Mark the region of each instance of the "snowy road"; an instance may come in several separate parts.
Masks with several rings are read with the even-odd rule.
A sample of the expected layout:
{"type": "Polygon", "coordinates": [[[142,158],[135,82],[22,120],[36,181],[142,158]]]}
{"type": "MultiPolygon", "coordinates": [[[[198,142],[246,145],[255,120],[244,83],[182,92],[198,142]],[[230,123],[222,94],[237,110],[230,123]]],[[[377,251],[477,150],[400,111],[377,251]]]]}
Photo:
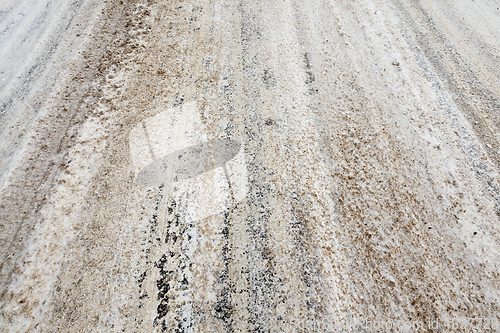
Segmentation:
{"type": "Polygon", "coordinates": [[[2,1],[0,9],[0,332],[289,332],[388,332],[391,324],[395,332],[465,332],[464,324],[480,331],[500,331],[500,2],[491,0],[237,1],[93,1],[2,1]]]}

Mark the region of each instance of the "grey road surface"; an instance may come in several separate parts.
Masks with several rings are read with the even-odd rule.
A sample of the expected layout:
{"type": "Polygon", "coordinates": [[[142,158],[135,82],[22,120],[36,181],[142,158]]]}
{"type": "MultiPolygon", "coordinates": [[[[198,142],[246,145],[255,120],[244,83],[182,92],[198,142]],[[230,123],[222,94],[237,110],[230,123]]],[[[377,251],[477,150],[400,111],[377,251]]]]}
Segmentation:
{"type": "Polygon", "coordinates": [[[308,1],[108,0],[2,0],[0,10],[0,332],[464,332],[500,332],[500,2],[496,0],[312,0],[308,1]]]}

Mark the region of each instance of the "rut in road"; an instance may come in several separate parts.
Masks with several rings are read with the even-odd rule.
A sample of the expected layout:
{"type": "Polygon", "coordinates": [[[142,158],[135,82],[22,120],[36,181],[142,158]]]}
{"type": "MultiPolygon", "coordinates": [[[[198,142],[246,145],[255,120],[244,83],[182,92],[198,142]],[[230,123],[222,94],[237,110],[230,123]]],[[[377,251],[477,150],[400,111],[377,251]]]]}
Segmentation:
{"type": "Polygon", "coordinates": [[[499,323],[500,129],[500,11],[495,1],[366,0],[359,2],[314,0],[308,1],[110,1],[103,3],[85,0],[65,4],[56,1],[30,8],[27,0],[0,6],[0,44],[16,47],[1,49],[12,65],[0,65],[1,126],[0,231],[1,267],[0,326],[2,331],[143,332],[253,332],[428,331],[458,332],[466,325],[480,331],[494,331],[499,323]],[[27,47],[30,34],[39,36],[40,49],[27,47]]]}

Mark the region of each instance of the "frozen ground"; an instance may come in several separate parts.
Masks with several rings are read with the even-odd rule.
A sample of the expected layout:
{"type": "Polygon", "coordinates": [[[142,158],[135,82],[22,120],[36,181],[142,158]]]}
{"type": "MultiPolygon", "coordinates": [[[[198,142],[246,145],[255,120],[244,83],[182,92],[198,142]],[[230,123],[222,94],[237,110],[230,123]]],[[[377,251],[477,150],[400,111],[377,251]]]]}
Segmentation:
{"type": "Polygon", "coordinates": [[[424,332],[500,331],[500,4],[499,0],[231,1],[185,1],[3,0],[0,11],[0,332],[295,332],[389,332],[424,332]]]}

